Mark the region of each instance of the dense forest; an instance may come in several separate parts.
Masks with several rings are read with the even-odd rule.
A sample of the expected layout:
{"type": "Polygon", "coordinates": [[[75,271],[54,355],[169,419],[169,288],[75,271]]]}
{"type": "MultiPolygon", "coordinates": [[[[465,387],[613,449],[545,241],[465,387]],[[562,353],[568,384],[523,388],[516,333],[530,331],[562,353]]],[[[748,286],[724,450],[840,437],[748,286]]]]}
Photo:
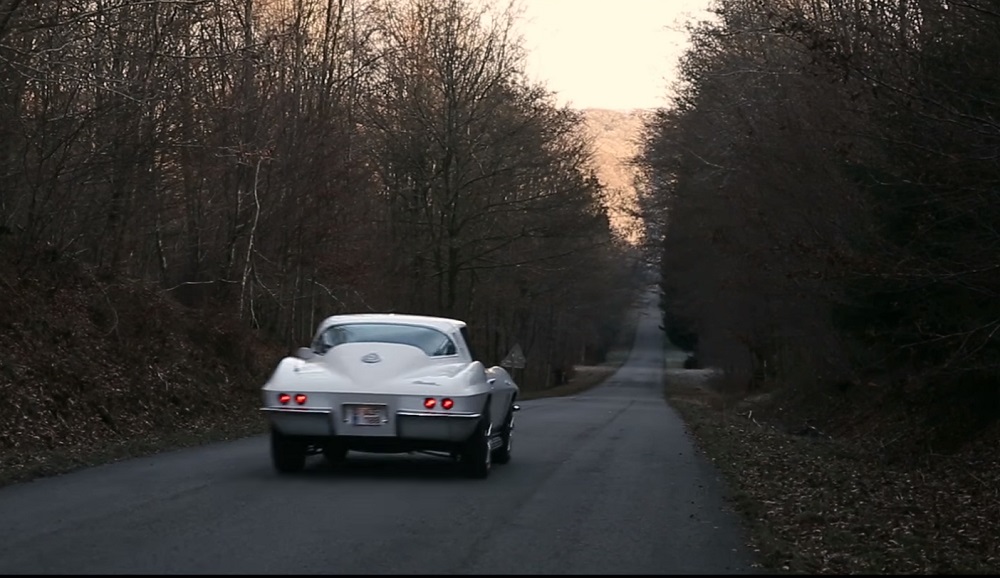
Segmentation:
{"type": "Polygon", "coordinates": [[[967,436],[1000,416],[1000,394],[996,379],[1000,354],[1000,255],[998,245],[1000,158],[1000,7],[991,0],[718,0],[715,19],[691,27],[692,44],[682,61],[673,103],[646,125],[642,158],[646,212],[658,216],[664,316],[674,341],[695,352],[701,364],[726,368],[730,387],[745,392],[778,386],[800,398],[827,401],[855,396],[864,404],[879,396],[902,408],[929,410],[926,430],[951,429],[951,435],[967,436]]]}
{"type": "Polygon", "coordinates": [[[232,311],[249,327],[291,346],[305,342],[321,317],[341,312],[392,311],[447,315],[467,319],[485,361],[495,363],[517,342],[527,354],[526,383],[544,387],[576,362],[600,360],[634,294],[635,251],[611,229],[580,113],[557,106],[546,88],[526,80],[514,6],[455,0],[55,0],[43,2],[0,0],[0,245],[19,277],[60,262],[82,264],[99,279],[151,283],[189,308],[232,311]]]}

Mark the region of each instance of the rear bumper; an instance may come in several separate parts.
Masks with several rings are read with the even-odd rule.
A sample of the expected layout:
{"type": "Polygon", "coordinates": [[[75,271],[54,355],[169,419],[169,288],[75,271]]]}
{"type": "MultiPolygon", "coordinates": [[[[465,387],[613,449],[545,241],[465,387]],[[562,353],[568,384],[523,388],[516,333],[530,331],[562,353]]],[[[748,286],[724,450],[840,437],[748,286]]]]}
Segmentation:
{"type": "Polygon", "coordinates": [[[396,412],[397,437],[408,439],[428,439],[455,442],[463,441],[469,438],[474,431],[481,415],[476,413],[432,414],[424,412],[400,410],[396,412]]]}
{"type": "Polygon", "coordinates": [[[314,436],[321,437],[334,435],[332,409],[308,409],[263,407],[261,410],[272,426],[284,435],[297,436],[314,436]]]}
{"type": "Polygon", "coordinates": [[[413,410],[398,410],[388,415],[388,419],[380,425],[374,426],[353,425],[344,412],[334,408],[314,408],[265,407],[261,409],[273,427],[283,434],[316,438],[393,438],[410,442],[425,440],[432,442],[461,442],[470,438],[482,414],[475,412],[436,413],[413,410]]]}

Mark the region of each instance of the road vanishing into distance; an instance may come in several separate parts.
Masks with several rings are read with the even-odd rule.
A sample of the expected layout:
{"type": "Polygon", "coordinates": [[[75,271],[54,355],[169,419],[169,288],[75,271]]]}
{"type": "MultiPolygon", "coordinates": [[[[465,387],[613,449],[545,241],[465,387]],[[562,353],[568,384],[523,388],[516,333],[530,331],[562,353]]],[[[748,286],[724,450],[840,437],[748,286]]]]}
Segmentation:
{"type": "Polygon", "coordinates": [[[656,304],[645,306],[628,361],[607,382],[578,396],[524,401],[518,414],[512,462],[495,466],[487,480],[465,479],[450,461],[420,454],[382,455],[351,453],[347,464],[334,469],[318,456],[311,458],[303,474],[280,476],[270,466],[267,437],[261,436],[138,458],[0,489],[0,573],[110,574],[137,573],[287,574],[710,574],[755,573],[745,534],[736,515],[727,509],[719,473],[695,449],[679,417],[663,400],[661,379],[664,354],[656,304]]]}

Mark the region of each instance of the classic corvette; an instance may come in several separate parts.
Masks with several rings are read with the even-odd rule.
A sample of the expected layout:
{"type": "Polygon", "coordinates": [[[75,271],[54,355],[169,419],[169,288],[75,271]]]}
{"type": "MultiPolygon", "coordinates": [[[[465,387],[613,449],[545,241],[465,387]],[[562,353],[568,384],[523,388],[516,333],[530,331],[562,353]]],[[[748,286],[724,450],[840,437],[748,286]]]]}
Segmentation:
{"type": "Polygon", "coordinates": [[[485,365],[471,352],[466,322],[447,318],[386,313],[334,315],[321,321],[310,347],[299,348],[297,355],[283,358],[263,388],[263,411],[271,424],[271,454],[274,467],[281,473],[302,470],[308,455],[321,453],[334,464],[345,459],[349,451],[388,453],[424,452],[453,458],[472,477],[487,478],[493,463],[507,463],[511,458],[514,415],[519,389],[505,368],[485,365]]]}

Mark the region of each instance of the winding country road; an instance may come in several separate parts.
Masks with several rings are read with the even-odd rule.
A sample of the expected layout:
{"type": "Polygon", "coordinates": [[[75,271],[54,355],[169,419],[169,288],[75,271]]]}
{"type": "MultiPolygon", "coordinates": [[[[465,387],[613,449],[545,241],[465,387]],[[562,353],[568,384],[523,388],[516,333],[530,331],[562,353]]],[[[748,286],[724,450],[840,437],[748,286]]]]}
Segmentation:
{"type": "Polygon", "coordinates": [[[663,401],[661,379],[664,354],[655,303],[644,309],[629,359],[605,384],[577,396],[524,401],[518,417],[513,461],[495,468],[487,480],[470,480],[460,475],[449,461],[422,455],[389,456],[350,454],[348,465],[335,470],[315,456],[301,475],[279,476],[271,468],[265,436],[140,458],[0,489],[0,573],[211,573],[582,574],[753,573],[745,536],[736,516],[727,510],[718,473],[696,452],[679,416],[663,401]]]}

